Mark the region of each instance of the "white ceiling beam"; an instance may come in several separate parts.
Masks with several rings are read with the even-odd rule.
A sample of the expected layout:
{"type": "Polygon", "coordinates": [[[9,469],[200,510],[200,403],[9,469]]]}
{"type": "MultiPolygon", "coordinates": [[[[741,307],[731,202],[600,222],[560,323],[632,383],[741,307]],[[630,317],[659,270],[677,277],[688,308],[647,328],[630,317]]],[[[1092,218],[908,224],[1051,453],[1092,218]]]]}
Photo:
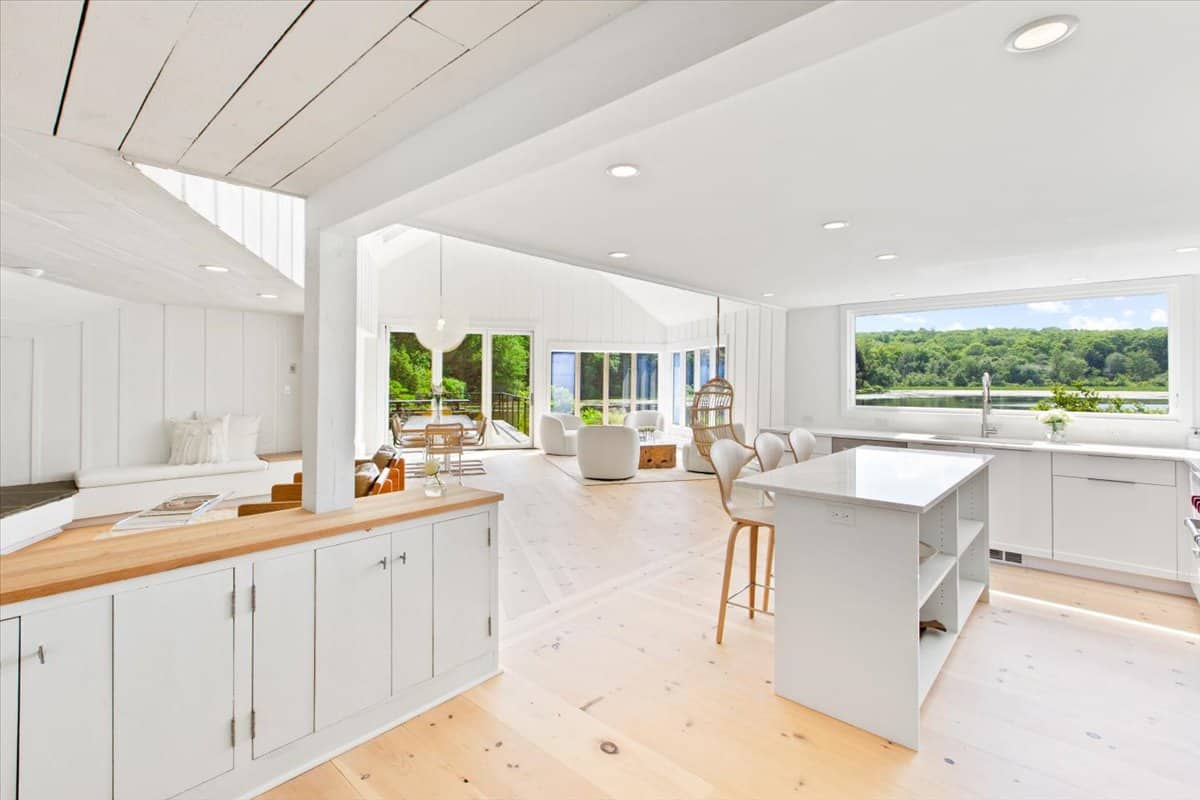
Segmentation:
{"type": "MultiPolygon", "coordinates": [[[[792,20],[822,8],[824,0],[781,3],[764,0],[643,3],[550,56],[485,95],[441,119],[325,187],[311,196],[309,209],[322,224],[347,224],[347,229],[359,234],[416,216],[429,209],[544,165],[547,153],[556,161],[577,153],[577,148],[562,152],[535,150],[507,159],[504,167],[464,174],[472,167],[586,115],[792,20]],[[458,177],[453,186],[441,182],[452,175],[458,177]]],[[[604,141],[690,110],[698,100],[710,102],[740,88],[736,76],[717,75],[713,86],[701,87],[669,103],[660,97],[642,116],[596,132],[604,141]]],[[[753,69],[750,74],[761,82],[764,70],[753,69]]],[[[541,3],[526,16],[556,3],[541,3]]],[[[886,15],[887,6],[879,6],[878,13],[886,15]]]]}
{"type": "Polygon", "coordinates": [[[153,2],[149,0],[111,0],[91,3],[87,8],[56,134],[79,142],[116,150],[127,133],[169,54],[185,27],[196,0],[182,0],[178,2],[153,2]]]}
{"type": "Polygon", "coordinates": [[[271,186],[354,129],[360,122],[373,116],[463,53],[466,49],[441,34],[409,18],[400,24],[235,168],[229,175],[235,179],[262,186],[271,186]]]}
{"type": "Polygon", "coordinates": [[[248,3],[243,0],[206,0],[196,7],[183,34],[174,48],[122,147],[122,151],[135,158],[144,156],[159,162],[175,163],[306,7],[306,0],[274,0],[270,2],[248,3]]]}
{"type": "Polygon", "coordinates": [[[475,47],[533,6],[538,0],[429,0],[412,16],[416,20],[468,49],[475,47]]]}
{"type": "Polygon", "coordinates": [[[0,3],[0,117],[4,125],[46,133],[52,132],[58,112],[83,5],[82,0],[6,0],[0,3]]]}
{"type": "Polygon", "coordinates": [[[230,100],[178,162],[185,169],[211,175],[228,175],[237,165],[281,127],[418,6],[418,0],[385,3],[372,0],[316,0],[300,18],[270,55],[230,100]]]}

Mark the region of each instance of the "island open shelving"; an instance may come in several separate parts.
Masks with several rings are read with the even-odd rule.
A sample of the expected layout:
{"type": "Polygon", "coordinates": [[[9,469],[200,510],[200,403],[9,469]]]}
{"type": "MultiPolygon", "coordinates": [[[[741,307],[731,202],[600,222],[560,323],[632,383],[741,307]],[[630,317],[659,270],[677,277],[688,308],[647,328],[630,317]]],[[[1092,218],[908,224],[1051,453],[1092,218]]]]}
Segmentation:
{"type": "Polygon", "coordinates": [[[739,481],[739,485],[773,491],[776,498],[775,686],[778,694],[914,749],[919,745],[920,711],[976,603],[988,600],[988,455],[862,447],[739,481]],[[918,541],[936,551],[921,563],[918,541]],[[940,623],[946,630],[921,629],[921,621],[940,623]]]}

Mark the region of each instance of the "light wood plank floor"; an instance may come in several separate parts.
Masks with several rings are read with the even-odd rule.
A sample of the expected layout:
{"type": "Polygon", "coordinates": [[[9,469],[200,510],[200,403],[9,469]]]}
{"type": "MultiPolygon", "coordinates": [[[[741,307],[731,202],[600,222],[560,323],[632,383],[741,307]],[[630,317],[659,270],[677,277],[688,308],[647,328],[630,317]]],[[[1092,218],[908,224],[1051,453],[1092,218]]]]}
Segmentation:
{"type": "Polygon", "coordinates": [[[488,455],[488,475],[469,482],[504,490],[500,541],[503,675],[264,794],[269,800],[499,798],[675,800],[687,798],[1191,798],[1200,757],[1200,608],[1191,600],[1010,567],[994,567],[992,603],[978,607],[923,709],[921,752],[917,754],[775,696],[772,690],[772,621],[733,614],[722,646],[713,642],[726,523],[712,481],[583,487],[532,453],[488,455]]]}

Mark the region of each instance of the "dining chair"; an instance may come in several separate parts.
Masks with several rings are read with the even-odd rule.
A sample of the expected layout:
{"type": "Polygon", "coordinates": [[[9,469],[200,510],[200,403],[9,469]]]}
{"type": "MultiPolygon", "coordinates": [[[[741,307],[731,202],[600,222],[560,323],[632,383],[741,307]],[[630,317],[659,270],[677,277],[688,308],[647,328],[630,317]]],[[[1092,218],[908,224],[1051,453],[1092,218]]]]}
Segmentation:
{"type": "Polygon", "coordinates": [[[460,486],[462,482],[462,468],[464,437],[464,426],[460,423],[450,423],[448,424],[430,424],[426,426],[424,434],[426,459],[441,456],[448,469],[452,472],[453,457],[457,455],[457,475],[460,486]]]}
{"type": "MultiPolygon", "coordinates": [[[[733,483],[742,469],[753,455],[740,443],[731,439],[719,439],[711,444],[709,456],[716,473],[722,505],[732,522],[727,542],[716,637],[716,643],[722,644],[727,605],[747,609],[750,619],[755,616],[757,580],[757,549],[759,528],[765,528],[773,535],[775,524],[775,507],[767,504],[735,503],[733,499],[733,483]],[[729,591],[736,543],[740,530],[749,528],[749,581],[747,585],[731,595],[729,591]],[[735,601],[744,592],[748,592],[748,605],[735,601]]],[[[770,588],[763,586],[768,593],[770,588]]]]}
{"type": "Polygon", "coordinates": [[[467,444],[479,447],[484,447],[488,423],[488,418],[481,413],[477,413],[474,417],[475,428],[467,433],[467,444]]]}
{"type": "Polygon", "coordinates": [[[783,439],[772,433],[762,432],[754,439],[754,450],[760,467],[760,471],[765,473],[778,467],[785,452],[785,445],[783,439]]]}

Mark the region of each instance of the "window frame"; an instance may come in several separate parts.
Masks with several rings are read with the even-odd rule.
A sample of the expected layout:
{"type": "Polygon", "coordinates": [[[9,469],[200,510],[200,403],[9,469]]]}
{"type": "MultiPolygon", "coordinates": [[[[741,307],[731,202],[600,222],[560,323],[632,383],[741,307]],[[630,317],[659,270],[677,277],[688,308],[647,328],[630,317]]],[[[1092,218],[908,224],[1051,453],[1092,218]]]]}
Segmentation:
{"type": "MultiPolygon", "coordinates": [[[[1193,376],[1183,374],[1182,346],[1186,333],[1182,314],[1185,277],[1051,287],[1026,290],[919,298],[846,305],[841,307],[841,356],[840,360],[841,412],[848,416],[872,416],[902,414],[929,414],[979,417],[979,409],[908,406],[863,406],[856,403],[855,367],[856,321],[858,317],[895,313],[907,313],[1050,301],[1072,301],[1133,295],[1162,294],[1167,297],[1168,315],[1167,333],[1168,339],[1168,409],[1166,414],[1150,414],[1107,412],[1077,412],[1089,419],[1109,419],[1129,421],[1182,421],[1182,413],[1192,401],[1187,383],[1193,376]]],[[[997,417],[1028,418],[1037,413],[1030,409],[994,409],[989,413],[997,417]]]]}
{"type": "MultiPolygon", "coordinates": [[[[602,346],[551,343],[548,348],[548,362],[552,364],[554,355],[558,353],[573,354],[575,366],[574,375],[574,402],[572,416],[582,417],[582,353],[602,354],[602,399],[600,404],[602,424],[607,424],[611,399],[609,390],[610,378],[610,355],[624,355],[630,357],[630,386],[631,396],[627,400],[630,411],[639,410],[636,406],[653,403],[657,406],[655,410],[662,411],[662,393],[661,370],[663,351],[651,348],[632,348],[627,346],[615,345],[606,347],[602,346]],[[653,356],[657,359],[656,379],[653,383],[656,395],[653,400],[637,400],[636,368],[638,356],[653,356]]],[[[551,407],[553,391],[553,378],[551,374],[546,406],[542,413],[555,413],[551,407]]],[[[623,402],[625,398],[616,398],[617,403],[623,402]]]]}

